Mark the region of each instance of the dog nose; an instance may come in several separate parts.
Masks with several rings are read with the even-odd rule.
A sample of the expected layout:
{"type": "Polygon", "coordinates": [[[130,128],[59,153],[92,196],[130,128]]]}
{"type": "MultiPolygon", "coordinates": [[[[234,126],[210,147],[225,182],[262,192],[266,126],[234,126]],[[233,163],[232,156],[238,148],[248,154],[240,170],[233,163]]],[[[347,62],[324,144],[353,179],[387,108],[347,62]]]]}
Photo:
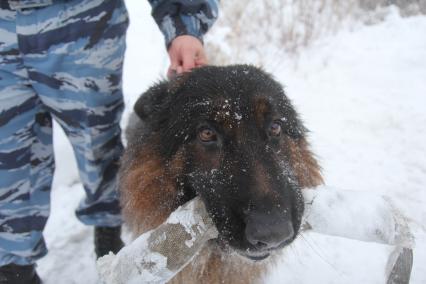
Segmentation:
{"type": "Polygon", "coordinates": [[[260,249],[271,249],[275,248],[294,237],[294,231],[292,223],[290,220],[278,220],[280,221],[273,220],[274,218],[269,215],[265,214],[258,214],[253,214],[248,217],[245,230],[246,239],[247,239],[249,243],[260,249]]]}

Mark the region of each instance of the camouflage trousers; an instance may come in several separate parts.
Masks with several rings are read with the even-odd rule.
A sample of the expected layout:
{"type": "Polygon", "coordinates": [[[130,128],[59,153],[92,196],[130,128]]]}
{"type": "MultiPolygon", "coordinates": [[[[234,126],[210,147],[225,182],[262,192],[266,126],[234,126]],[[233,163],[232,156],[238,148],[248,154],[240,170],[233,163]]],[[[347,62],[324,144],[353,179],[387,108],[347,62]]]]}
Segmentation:
{"type": "Polygon", "coordinates": [[[128,24],[127,12],[122,0],[54,0],[54,4],[43,7],[13,10],[10,6],[2,5],[0,12],[0,265],[14,263],[23,265],[33,263],[47,252],[42,232],[49,215],[51,186],[54,169],[54,161],[52,143],[52,119],[56,120],[64,130],[73,147],[79,170],[79,174],[86,193],[76,212],[77,217],[85,224],[103,226],[116,226],[122,223],[116,189],[117,185],[116,176],[118,161],[123,149],[119,124],[123,108],[121,81],[125,44],[125,35],[128,24]]]}

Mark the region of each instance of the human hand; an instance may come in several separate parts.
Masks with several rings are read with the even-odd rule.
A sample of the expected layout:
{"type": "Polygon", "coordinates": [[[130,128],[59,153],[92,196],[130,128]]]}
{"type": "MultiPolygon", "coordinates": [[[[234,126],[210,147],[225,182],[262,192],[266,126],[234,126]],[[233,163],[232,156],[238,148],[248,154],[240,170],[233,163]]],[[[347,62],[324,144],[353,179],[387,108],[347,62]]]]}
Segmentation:
{"type": "Polygon", "coordinates": [[[171,78],[178,74],[189,71],[194,68],[203,66],[207,64],[207,60],[202,43],[198,38],[188,35],[184,35],[176,37],[172,42],[170,46],[168,52],[170,59],[171,64],[168,70],[167,76],[171,78]]]}

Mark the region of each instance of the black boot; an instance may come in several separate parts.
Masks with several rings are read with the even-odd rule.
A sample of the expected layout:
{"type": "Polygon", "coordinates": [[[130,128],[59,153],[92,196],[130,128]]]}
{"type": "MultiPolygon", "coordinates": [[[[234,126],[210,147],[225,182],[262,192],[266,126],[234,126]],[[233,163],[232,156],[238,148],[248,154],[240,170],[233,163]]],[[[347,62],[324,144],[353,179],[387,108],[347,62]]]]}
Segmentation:
{"type": "Polygon", "coordinates": [[[35,270],[35,265],[23,265],[9,264],[4,266],[0,266],[0,284],[41,284],[41,281],[35,270]]]}
{"type": "Polygon", "coordinates": [[[99,258],[107,254],[111,251],[111,252],[116,253],[124,246],[124,244],[121,239],[121,226],[116,227],[95,227],[94,232],[94,236],[95,250],[97,258],[99,258]]]}

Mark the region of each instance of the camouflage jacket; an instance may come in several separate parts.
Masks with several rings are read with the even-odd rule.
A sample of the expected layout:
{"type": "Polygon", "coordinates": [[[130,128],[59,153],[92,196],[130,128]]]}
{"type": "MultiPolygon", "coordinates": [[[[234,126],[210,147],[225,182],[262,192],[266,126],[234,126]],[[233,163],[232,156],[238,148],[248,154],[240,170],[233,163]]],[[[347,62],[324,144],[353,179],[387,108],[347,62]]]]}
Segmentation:
{"type": "MultiPolygon", "coordinates": [[[[164,35],[167,47],[174,38],[180,35],[191,35],[197,37],[202,41],[203,36],[213,24],[218,15],[218,0],[148,0],[152,7],[152,15],[160,29],[164,35]]],[[[21,9],[39,7],[50,5],[54,2],[59,1],[66,1],[64,0],[0,0],[3,2],[9,1],[8,2],[11,9],[21,9]]]]}

